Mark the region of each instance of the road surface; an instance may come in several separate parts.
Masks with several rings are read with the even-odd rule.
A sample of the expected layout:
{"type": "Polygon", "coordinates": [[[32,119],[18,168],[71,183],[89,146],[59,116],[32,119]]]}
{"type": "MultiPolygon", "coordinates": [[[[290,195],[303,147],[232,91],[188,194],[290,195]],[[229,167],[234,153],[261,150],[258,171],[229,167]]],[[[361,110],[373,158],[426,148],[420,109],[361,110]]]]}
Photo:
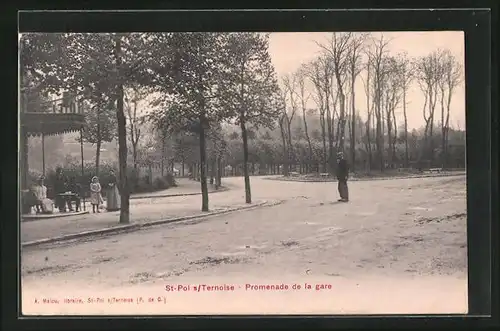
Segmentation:
{"type": "MultiPolygon", "coordinates": [[[[467,300],[466,255],[466,195],[465,176],[415,179],[350,182],[351,202],[337,203],[336,183],[304,183],[273,181],[257,177],[251,178],[253,199],[283,199],[282,205],[151,228],[137,232],[92,241],[24,249],[22,253],[22,292],[24,313],[99,314],[140,314],[287,313],[465,313],[467,300]],[[42,298],[57,300],[77,298],[69,303],[40,304],[42,298]]],[[[225,178],[234,189],[210,197],[211,203],[223,204],[240,203],[244,194],[242,178],[225,178]]],[[[179,198],[199,205],[200,196],[179,198]]]]}

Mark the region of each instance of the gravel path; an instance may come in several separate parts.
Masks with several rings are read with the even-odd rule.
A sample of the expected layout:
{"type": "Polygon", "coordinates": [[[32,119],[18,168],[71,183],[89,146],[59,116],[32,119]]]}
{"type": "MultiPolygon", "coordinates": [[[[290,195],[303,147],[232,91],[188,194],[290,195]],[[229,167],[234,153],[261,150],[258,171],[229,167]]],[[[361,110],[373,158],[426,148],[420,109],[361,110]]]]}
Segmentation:
{"type": "MultiPolygon", "coordinates": [[[[467,300],[466,257],[466,200],[465,177],[435,178],[356,182],[350,184],[351,203],[345,204],[337,203],[336,185],[331,183],[300,183],[269,181],[252,177],[253,199],[283,199],[286,203],[273,207],[239,212],[207,219],[160,226],[137,232],[73,245],[55,245],[22,250],[22,287],[25,313],[107,313],[111,314],[164,313],[316,313],[465,313],[467,300]],[[114,296],[121,297],[165,298],[165,303],[67,304],[34,304],[34,298],[82,297],[86,301],[90,295],[107,299],[114,296]],[[197,292],[192,288],[200,284],[223,285],[223,283],[235,286],[235,291],[197,292]],[[287,284],[288,290],[249,290],[246,285],[287,284]],[[189,292],[166,292],[164,287],[169,284],[177,288],[179,284],[191,285],[189,292]],[[302,289],[291,290],[293,284],[300,284],[302,289]],[[305,283],[312,284],[312,290],[304,290],[305,283]]],[[[241,202],[243,190],[234,189],[211,196],[211,203],[221,205],[241,202]]],[[[242,187],[242,178],[225,179],[235,187],[242,187]]],[[[199,203],[200,197],[184,197],[186,203],[199,203]]]]}

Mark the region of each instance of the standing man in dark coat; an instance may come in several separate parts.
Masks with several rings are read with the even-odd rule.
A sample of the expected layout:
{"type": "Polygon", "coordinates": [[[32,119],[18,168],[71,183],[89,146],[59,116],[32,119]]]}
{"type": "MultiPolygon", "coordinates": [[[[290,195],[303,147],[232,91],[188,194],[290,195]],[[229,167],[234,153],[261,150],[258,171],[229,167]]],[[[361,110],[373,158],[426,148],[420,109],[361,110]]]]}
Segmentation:
{"type": "Polygon", "coordinates": [[[342,151],[337,154],[337,171],[336,173],[338,181],[338,189],[340,197],[338,201],[343,202],[349,202],[349,196],[347,182],[349,170],[349,167],[347,162],[344,158],[342,151]]]}

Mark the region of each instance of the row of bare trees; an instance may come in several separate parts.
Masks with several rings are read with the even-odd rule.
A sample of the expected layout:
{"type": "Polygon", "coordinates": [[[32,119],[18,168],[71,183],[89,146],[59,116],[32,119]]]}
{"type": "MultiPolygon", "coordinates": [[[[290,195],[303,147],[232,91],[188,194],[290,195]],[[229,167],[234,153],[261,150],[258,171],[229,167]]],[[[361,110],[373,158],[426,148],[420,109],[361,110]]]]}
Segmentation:
{"type": "Polygon", "coordinates": [[[449,50],[437,49],[422,57],[412,58],[404,52],[394,54],[390,50],[391,40],[382,34],[376,37],[368,33],[342,33],[334,32],[326,42],[316,42],[322,52],[309,63],[305,63],[295,72],[281,77],[281,115],[278,122],[281,132],[283,153],[288,156],[285,167],[285,175],[288,171],[295,152],[291,124],[296,114],[302,114],[303,129],[308,145],[308,160],[313,160],[314,156],[306,114],[315,114],[319,117],[321,129],[322,151],[321,165],[308,164],[318,171],[333,172],[335,165],[335,154],[339,151],[348,152],[351,164],[356,165],[356,149],[362,147],[368,155],[367,168],[383,171],[385,168],[403,164],[406,168],[410,166],[408,140],[408,93],[413,86],[418,86],[423,95],[422,115],[425,122],[424,141],[420,149],[419,160],[446,168],[446,161],[450,123],[451,102],[455,91],[462,81],[463,75],[462,67],[459,61],[449,50]],[[403,130],[405,150],[404,160],[397,156],[396,147],[399,134],[398,129],[403,130]],[[358,79],[363,83],[366,101],[366,105],[358,105],[356,96],[358,79]],[[441,130],[441,146],[435,146],[434,138],[436,123],[441,130]],[[435,109],[440,106],[440,119],[435,109]],[[437,150],[441,151],[436,158],[437,150]]]}

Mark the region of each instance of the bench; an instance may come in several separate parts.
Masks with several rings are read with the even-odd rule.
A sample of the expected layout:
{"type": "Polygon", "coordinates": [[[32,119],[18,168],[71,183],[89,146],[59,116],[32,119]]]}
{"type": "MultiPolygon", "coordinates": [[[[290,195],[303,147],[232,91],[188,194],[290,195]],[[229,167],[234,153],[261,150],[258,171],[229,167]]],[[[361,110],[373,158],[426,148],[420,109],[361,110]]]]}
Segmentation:
{"type": "Polygon", "coordinates": [[[318,175],[322,178],[326,178],[330,176],[330,174],[328,173],[321,173],[318,175]]]}
{"type": "Polygon", "coordinates": [[[442,172],[443,169],[441,168],[430,168],[429,171],[431,173],[438,173],[442,172]]]}
{"type": "Polygon", "coordinates": [[[289,175],[293,177],[298,177],[301,175],[297,172],[290,172],[289,175]]]}

